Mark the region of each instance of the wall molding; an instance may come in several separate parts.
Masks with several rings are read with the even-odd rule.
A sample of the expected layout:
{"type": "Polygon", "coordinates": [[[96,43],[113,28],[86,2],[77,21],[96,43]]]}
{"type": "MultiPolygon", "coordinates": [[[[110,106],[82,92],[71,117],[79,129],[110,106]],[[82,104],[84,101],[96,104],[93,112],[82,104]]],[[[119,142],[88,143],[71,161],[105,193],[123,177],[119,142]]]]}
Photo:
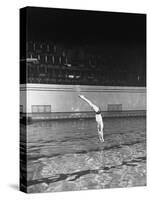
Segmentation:
{"type": "Polygon", "coordinates": [[[48,91],[71,92],[115,92],[132,93],[146,93],[146,87],[131,87],[113,86],[97,86],[79,85],[67,85],[49,84],[21,84],[20,86],[20,90],[23,91],[48,91]]]}

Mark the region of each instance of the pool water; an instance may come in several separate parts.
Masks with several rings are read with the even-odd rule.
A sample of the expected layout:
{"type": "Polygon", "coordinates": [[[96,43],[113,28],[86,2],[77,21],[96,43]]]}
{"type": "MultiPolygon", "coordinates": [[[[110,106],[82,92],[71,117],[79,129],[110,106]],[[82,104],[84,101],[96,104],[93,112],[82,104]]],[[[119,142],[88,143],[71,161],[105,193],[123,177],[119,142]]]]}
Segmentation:
{"type": "Polygon", "coordinates": [[[146,119],[143,117],[128,117],[123,118],[104,118],[104,137],[105,143],[100,143],[97,132],[96,123],[94,119],[70,120],[44,121],[36,122],[27,126],[27,178],[28,192],[53,192],[73,190],[95,189],[123,187],[140,186],[146,186],[146,119]]]}

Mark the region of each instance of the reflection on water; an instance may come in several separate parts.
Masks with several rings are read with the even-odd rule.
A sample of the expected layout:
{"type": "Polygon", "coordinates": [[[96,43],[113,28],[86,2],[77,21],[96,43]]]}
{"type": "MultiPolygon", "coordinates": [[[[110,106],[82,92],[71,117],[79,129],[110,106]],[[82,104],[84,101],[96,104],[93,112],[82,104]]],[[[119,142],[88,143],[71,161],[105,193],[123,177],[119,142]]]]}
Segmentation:
{"type": "Polygon", "coordinates": [[[96,123],[94,119],[76,120],[43,121],[27,125],[27,139],[28,179],[28,192],[40,192],[72,190],[91,189],[137,186],[141,186],[146,184],[146,131],[145,118],[136,117],[138,118],[110,118],[104,119],[104,136],[105,142],[101,143],[98,138],[96,127],[96,123]]]}

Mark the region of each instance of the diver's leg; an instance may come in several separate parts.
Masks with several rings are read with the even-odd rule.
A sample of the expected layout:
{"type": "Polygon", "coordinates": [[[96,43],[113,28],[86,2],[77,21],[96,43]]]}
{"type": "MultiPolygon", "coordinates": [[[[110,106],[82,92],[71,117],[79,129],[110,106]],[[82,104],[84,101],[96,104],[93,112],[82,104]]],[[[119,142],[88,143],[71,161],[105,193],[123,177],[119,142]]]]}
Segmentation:
{"type": "Polygon", "coordinates": [[[79,97],[83,99],[85,101],[91,106],[95,105],[94,104],[84,96],[83,95],[79,95],[79,97]]]}
{"type": "Polygon", "coordinates": [[[92,107],[95,112],[97,112],[99,110],[98,106],[97,106],[94,104],[89,100],[82,95],[79,95],[79,97],[83,99],[85,101],[92,107]]]}

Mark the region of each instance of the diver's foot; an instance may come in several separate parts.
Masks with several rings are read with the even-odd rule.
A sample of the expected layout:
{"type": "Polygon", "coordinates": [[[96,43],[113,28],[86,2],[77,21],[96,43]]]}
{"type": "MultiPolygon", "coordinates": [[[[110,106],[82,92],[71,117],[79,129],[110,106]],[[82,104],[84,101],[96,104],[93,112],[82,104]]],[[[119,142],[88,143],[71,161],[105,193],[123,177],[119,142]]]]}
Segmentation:
{"type": "Polygon", "coordinates": [[[83,95],[79,95],[79,97],[83,99],[85,97],[83,95]]]}

